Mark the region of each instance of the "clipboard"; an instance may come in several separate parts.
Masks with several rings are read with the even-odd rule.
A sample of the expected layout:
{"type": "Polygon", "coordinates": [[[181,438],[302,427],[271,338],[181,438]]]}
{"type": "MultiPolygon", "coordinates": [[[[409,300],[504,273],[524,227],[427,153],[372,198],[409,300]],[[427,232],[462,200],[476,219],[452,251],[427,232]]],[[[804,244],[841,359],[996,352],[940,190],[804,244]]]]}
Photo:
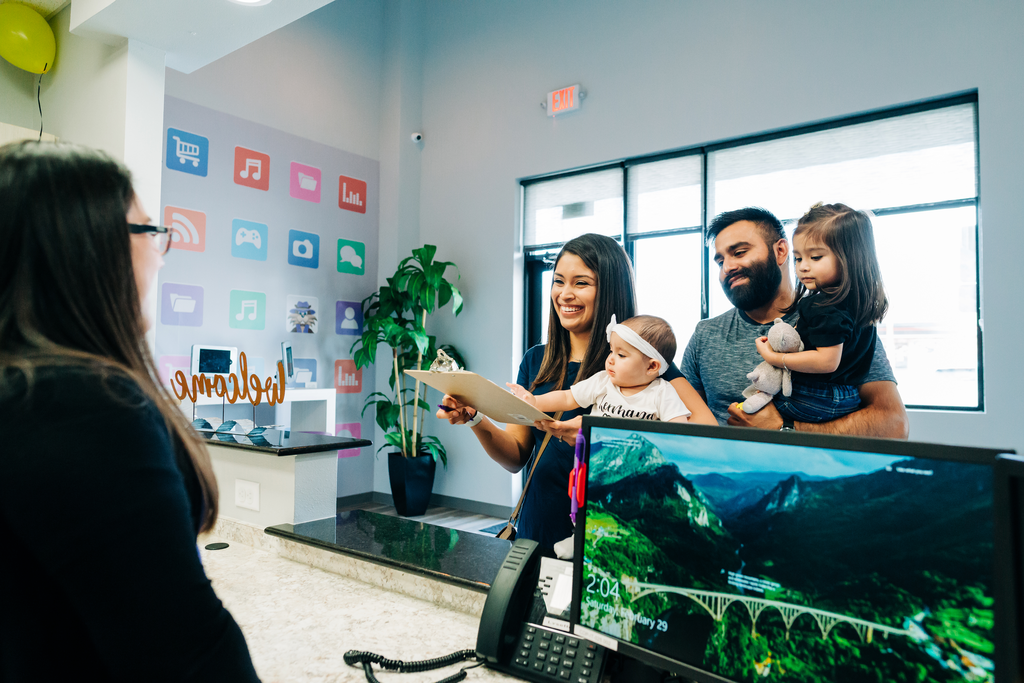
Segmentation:
{"type": "Polygon", "coordinates": [[[536,421],[553,420],[550,416],[482,376],[469,371],[437,372],[417,370],[404,370],[405,374],[421,381],[431,387],[456,398],[460,401],[480,411],[485,415],[496,422],[517,424],[530,426],[536,421]]]}

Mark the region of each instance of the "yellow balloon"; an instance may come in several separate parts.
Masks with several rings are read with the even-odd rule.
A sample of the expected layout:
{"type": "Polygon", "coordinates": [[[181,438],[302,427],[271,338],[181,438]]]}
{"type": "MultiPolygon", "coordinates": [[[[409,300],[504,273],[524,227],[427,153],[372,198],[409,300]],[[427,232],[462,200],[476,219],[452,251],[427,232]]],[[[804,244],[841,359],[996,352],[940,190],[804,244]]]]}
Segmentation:
{"type": "Polygon", "coordinates": [[[53,67],[56,47],[52,30],[44,18],[28,6],[11,2],[0,3],[0,56],[21,69],[34,73],[45,73],[53,67]]]}

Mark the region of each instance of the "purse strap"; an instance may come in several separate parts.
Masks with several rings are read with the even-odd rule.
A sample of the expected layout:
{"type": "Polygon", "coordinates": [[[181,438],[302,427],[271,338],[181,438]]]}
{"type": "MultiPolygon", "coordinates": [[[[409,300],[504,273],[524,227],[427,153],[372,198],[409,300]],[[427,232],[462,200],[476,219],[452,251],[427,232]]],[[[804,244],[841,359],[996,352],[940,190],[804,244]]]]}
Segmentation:
{"type": "MultiPolygon", "coordinates": [[[[519,500],[509,520],[509,524],[515,525],[518,520],[525,497],[533,475],[541,457],[552,437],[551,433],[547,432],[535,457],[519,500]]],[[[554,421],[560,421],[564,411],[560,411],[554,417],[554,421]]]]}

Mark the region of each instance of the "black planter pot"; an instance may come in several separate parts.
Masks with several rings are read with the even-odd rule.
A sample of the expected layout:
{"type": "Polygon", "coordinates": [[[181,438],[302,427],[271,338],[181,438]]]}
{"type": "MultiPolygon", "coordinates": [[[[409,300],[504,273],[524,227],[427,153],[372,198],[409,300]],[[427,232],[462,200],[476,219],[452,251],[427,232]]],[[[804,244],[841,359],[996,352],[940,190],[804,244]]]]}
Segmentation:
{"type": "Polygon", "coordinates": [[[409,458],[403,457],[401,453],[389,453],[389,478],[395,506],[401,516],[419,516],[424,514],[429,504],[436,466],[435,460],[428,454],[409,458]]]}

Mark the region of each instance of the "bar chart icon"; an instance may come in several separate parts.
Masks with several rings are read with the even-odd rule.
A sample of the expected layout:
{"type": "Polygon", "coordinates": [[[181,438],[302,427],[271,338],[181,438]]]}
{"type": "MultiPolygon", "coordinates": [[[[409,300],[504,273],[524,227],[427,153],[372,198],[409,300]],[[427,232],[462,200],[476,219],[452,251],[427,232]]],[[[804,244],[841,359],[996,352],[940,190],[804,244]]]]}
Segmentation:
{"type": "Polygon", "coordinates": [[[334,376],[334,382],[337,393],[360,393],[362,386],[362,371],[356,368],[354,360],[344,359],[340,359],[335,361],[334,376]]]}

